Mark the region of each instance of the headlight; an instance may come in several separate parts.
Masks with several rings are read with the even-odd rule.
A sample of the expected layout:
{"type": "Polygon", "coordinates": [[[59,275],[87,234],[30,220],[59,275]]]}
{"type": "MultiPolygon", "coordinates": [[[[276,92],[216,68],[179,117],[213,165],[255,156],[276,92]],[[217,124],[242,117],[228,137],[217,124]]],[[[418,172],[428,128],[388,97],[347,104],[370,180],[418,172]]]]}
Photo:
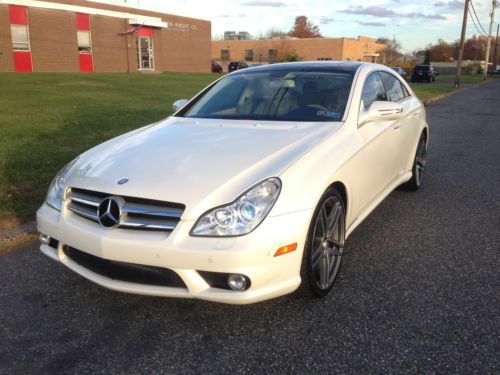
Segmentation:
{"type": "Polygon", "coordinates": [[[270,211],[277,199],[281,189],[281,181],[277,178],[270,178],[256,185],[247,191],[230,204],[218,207],[204,214],[197,222],[191,231],[191,235],[196,236],[238,236],[248,234],[258,226],[265,218],[270,211]]]}
{"type": "Polygon", "coordinates": [[[53,208],[61,212],[61,208],[64,192],[66,185],[66,176],[71,167],[74,165],[78,158],[76,158],[65,166],[55,177],[52,181],[50,186],[48,192],[46,199],[46,203],[53,208]]]}

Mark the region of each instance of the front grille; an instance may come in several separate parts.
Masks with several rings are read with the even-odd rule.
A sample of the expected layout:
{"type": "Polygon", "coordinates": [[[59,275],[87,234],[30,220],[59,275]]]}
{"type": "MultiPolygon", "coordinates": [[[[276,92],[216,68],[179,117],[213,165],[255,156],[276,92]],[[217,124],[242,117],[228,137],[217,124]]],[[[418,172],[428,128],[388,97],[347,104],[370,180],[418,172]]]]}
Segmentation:
{"type": "Polygon", "coordinates": [[[84,218],[98,223],[98,209],[100,204],[105,198],[112,197],[118,198],[121,203],[121,216],[117,227],[121,228],[143,230],[152,230],[169,232],[173,231],[180,219],[185,208],[182,204],[124,196],[117,196],[110,194],[75,188],[71,188],[67,195],[69,201],[67,208],[75,214],[84,218]]]}
{"type": "Polygon", "coordinates": [[[157,286],[187,288],[185,284],[178,274],[170,269],[124,262],[104,259],[87,253],[68,246],[64,246],[63,250],[66,256],[79,265],[97,274],[116,280],[127,282],[157,286]]]}

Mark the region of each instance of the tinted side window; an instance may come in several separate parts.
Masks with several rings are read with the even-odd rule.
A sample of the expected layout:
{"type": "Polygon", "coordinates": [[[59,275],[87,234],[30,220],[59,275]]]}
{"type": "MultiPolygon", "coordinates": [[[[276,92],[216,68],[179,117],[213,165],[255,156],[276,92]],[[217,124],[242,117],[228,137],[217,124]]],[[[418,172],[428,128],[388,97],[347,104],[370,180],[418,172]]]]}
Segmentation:
{"type": "Polygon", "coordinates": [[[362,101],[366,110],[367,110],[374,101],[386,101],[387,99],[385,90],[380,77],[378,73],[371,73],[366,80],[363,88],[362,97],[362,101]]]}
{"type": "Polygon", "coordinates": [[[379,72],[380,75],[387,94],[387,100],[394,102],[398,102],[402,100],[406,97],[401,84],[399,80],[392,75],[386,72],[379,72]]]}

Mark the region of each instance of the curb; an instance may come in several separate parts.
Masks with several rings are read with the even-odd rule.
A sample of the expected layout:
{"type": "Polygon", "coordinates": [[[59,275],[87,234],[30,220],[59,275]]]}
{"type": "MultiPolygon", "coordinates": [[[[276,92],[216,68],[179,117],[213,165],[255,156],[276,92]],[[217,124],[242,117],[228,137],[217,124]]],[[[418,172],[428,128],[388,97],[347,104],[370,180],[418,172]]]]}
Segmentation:
{"type": "Polygon", "coordinates": [[[446,98],[458,92],[479,86],[480,85],[488,83],[492,81],[492,79],[488,79],[486,80],[472,84],[468,86],[461,86],[454,91],[434,97],[422,101],[425,107],[429,106],[429,105],[446,98]]]}
{"type": "Polygon", "coordinates": [[[445,94],[444,94],[434,97],[427,99],[422,102],[425,107],[426,107],[436,102],[444,99],[458,92],[465,90],[467,88],[461,87],[456,90],[445,94]]]}
{"type": "Polygon", "coordinates": [[[36,222],[32,221],[19,226],[4,230],[0,231],[0,253],[6,251],[15,249],[15,248],[33,243],[38,239],[37,231],[36,222]]]}

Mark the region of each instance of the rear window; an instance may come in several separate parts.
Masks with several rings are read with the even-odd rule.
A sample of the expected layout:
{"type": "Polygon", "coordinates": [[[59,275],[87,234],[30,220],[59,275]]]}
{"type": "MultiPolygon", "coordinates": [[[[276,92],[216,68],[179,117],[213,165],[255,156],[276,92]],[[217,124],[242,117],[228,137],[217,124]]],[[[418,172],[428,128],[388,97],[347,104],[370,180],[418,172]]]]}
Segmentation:
{"type": "Polygon", "coordinates": [[[242,119],[280,121],[308,121],[317,122],[338,121],[342,120],[351,88],[353,77],[352,72],[330,70],[326,71],[302,70],[256,70],[250,69],[237,74],[228,76],[219,81],[179,115],[185,117],[227,119],[242,119]]]}
{"type": "Polygon", "coordinates": [[[415,70],[420,71],[426,71],[430,69],[430,67],[426,65],[417,65],[416,67],[415,65],[415,70]]]}

